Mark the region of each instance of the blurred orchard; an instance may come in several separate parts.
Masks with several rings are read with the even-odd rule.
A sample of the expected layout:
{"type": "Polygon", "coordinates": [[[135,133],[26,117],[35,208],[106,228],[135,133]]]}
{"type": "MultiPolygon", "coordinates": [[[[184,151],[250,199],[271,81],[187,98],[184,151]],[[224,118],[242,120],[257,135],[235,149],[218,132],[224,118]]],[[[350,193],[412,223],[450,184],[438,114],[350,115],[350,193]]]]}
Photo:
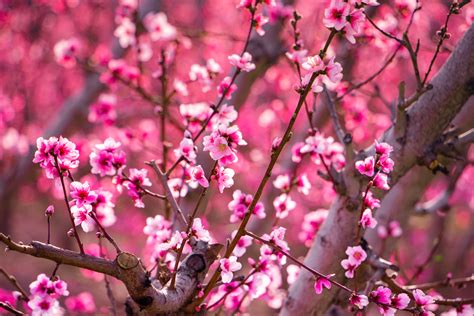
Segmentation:
{"type": "Polygon", "coordinates": [[[231,0],[221,1],[199,0],[45,0],[23,1],[2,0],[0,8],[0,314],[64,315],[236,315],[474,315],[474,174],[472,144],[474,136],[474,7],[469,0],[231,0]]]}

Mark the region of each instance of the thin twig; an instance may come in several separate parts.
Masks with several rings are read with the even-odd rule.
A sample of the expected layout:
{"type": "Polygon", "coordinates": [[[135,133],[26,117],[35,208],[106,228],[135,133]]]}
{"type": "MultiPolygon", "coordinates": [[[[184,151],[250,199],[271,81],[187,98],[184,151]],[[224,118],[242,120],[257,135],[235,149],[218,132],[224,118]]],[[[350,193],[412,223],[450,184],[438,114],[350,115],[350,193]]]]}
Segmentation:
{"type": "Polygon", "coordinates": [[[166,175],[159,167],[156,163],[156,162],[152,160],[153,161],[146,162],[146,164],[152,167],[158,177],[164,188],[166,197],[171,206],[171,208],[175,211],[178,216],[178,218],[186,227],[188,224],[188,222],[176,200],[173,195],[171,190],[168,184],[168,180],[166,175]]]}
{"type": "Polygon", "coordinates": [[[7,272],[4,268],[0,267],[0,273],[4,275],[9,282],[21,293],[22,297],[25,301],[28,301],[29,299],[28,293],[24,290],[18,282],[16,278],[12,275],[7,272]]]}
{"type": "Polygon", "coordinates": [[[6,302],[1,302],[0,300],[0,308],[2,308],[9,312],[10,312],[15,315],[25,315],[24,313],[14,308],[10,303],[6,302]]]}

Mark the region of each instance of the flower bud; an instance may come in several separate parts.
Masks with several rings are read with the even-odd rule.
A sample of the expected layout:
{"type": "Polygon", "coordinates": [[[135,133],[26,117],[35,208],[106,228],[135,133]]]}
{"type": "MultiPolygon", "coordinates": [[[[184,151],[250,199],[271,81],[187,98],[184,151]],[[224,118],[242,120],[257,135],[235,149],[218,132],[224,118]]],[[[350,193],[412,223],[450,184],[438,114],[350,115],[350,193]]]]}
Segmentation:
{"type": "Polygon", "coordinates": [[[69,237],[74,237],[75,235],[74,231],[72,228],[68,230],[67,235],[69,237]]]}
{"type": "Polygon", "coordinates": [[[55,210],[53,205],[49,205],[46,210],[45,212],[45,216],[49,217],[53,215],[55,211],[55,210]]]}

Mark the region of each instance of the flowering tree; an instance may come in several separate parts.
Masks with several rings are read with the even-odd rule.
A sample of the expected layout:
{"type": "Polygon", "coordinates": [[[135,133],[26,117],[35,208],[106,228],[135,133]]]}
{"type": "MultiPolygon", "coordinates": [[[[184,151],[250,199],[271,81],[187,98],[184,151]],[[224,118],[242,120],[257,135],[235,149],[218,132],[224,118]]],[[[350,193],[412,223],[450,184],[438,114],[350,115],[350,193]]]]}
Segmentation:
{"type": "Polygon", "coordinates": [[[141,315],[201,313],[306,315],[353,314],[474,315],[472,288],[474,205],[471,185],[474,178],[470,145],[474,139],[474,103],[474,10],[469,1],[367,0],[294,1],[248,0],[234,2],[122,0],[115,3],[104,1],[74,1],[26,3],[5,2],[0,8],[2,66],[0,98],[1,215],[0,240],[8,251],[1,256],[0,313],[47,315],[99,313],[141,315]]]}

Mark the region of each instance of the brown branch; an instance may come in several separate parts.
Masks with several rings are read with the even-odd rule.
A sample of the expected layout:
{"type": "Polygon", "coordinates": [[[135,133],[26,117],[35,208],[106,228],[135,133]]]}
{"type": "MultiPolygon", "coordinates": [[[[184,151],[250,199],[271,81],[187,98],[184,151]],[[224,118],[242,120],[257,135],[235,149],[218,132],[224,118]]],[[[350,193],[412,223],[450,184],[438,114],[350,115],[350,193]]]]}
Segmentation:
{"type": "Polygon", "coordinates": [[[218,244],[210,245],[206,242],[192,240],[190,244],[193,250],[180,265],[177,275],[175,289],[159,286],[153,283],[139,259],[133,254],[122,252],[113,261],[64,249],[36,241],[32,241],[30,245],[15,242],[0,232],[0,242],[4,243],[10,250],[53,261],[59,263],[86,269],[115,277],[124,283],[134,303],[129,307],[138,315],[144,315],[176,312],[185,306],[195,293],[198,285],[202,282],[209,267],[215,260],[222,246],[218,244]]]}
{"type": "MultiPolygon", "coordinates": [[[[450,299],[446,299],[442,298],[444,299],[436,299],[434,300],[434,304],[439,305],[456,307],[468,304],[472,304],[474,302],[474,298],[461,299],[461,298],[450,299]]],[[[393,290],[397,293],[403,293],[407,294],[413,301],[414,297],[413,294],[411,290],[407,290],[406,288],[399,284],[393,279],[387,276],[383,276],[383,281],[393,290]]]]}
{"type": "Polygon", "coordinates": [[[184,226],[188,225],[188,222],[176,200],[173,195],[171,190],[168,184],[168,179],[167,175],[163,172],[161,170],[154,160],[149,162],[146,162],[146,164],[152,167],[158,177],[159,181],[162,183],[163,189],[164,187],[166,197],[172,208],[174,212],[175,211],[178,218],[184,225],[184,226]]]}
{"type": "Polygon", "coordinates": [[[23,300],[27,301],[29,300],[29,296],[27,292],[22,288],[15,277],[7,272],[4,268],[0,267],[0,273],[4,275],[7,280],[21,293],[22,297],[23,300]]]}
{"type": "Polygon", "coordinates": [[[10,303],[6,302],[1,302],[0,300],[0,308],[2,308],[9,312],[10,312],[15,315],[25,315],[24,313],[14,308],[10,303]]]}
{"type": "Polygon", "coordinates": [[[409,291],[412,290],[417,289],[426,290],[434,288],[445,287],[452,287],[454,288],[459,287],[463,287],[468,284],[474,283],[474,275],[470,275],[472,276],[462,278],[450,279],[452,278],[447,278],[444,280],[425,283],[421,284],[409,285],[403,287],[404,289],[409,291]]]}

